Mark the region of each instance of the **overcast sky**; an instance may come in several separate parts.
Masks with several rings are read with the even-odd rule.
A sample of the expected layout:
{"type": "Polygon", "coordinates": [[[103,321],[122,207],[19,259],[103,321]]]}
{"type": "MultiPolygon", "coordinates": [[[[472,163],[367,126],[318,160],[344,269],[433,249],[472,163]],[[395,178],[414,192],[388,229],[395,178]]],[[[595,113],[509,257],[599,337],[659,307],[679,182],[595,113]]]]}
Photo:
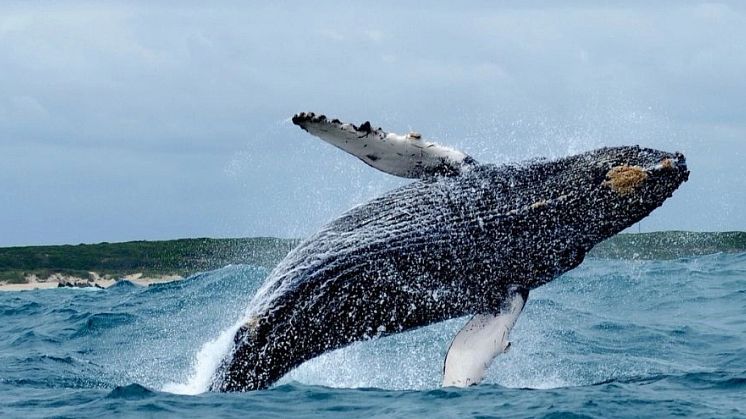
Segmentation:
{"type": "Polygon", "coordinates": [[[378,172],[298,129],[288,121],[294,112],[309,110],[357,123],[368,120],[391,131],[417,130],[425,136],[459,148],[483,162],[506,162],[538,156],[556,157],[607,145],[636,144],[686,153],[693,175],[674,197],[642,223],[641,229],[746,230],[746,8],[738,2],[561,2],[487,2],[461,3],[341,2],[183,2],[1,2],[0,9],[0,246],[200,237],[272,236],[305,237],[343,211],[407,181],[378,172]]]}

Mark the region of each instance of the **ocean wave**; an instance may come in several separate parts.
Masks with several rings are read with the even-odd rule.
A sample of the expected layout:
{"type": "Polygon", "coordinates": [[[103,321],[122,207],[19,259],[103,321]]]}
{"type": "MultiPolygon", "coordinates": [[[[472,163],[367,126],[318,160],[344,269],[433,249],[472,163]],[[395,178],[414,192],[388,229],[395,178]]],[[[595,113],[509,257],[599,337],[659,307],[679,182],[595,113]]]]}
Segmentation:
{"type": "Polygon", "coordinates": [[[398,415],[433,416],[544,416],[572,412],[596,416],[629,416],[631,412],[652,417],[677,414],[723,416],[743,415],[742,395],[746,380],[746,334],[744,328],[746,277],[746,257],[723,254],[668,261],[590,260],[563,277],[532,292],[512,336],[511,350],[496,359],[483,385],[467,389],[440,388],[442,361],[450,341],[466,319],[457,319],[391,337],[357,344],[322,356],[300,366],[275,387],[258,393],[182,395],[161,392],[203,393],[224,347],[208,344],[237,323],[268,271],[240,264],[197,275],[183,281],[150,287],[123,287],[95,293],[59,292],[55,290],[30,291],[20,296],[0,293],[0,308],[13,311],[0,324],[0,409],[14,416],[26,416],[29,408],[42,415],[80,416],[129,415],[164,413],[189,416],[254,414],[260,416],[398,415]]]}
{"type": "Polygon", "coordinates": [[[141,385],[134,383],[129,385],[117,386],[104,397],[111,399],[140,400],[154,397],[156,393],[141,385]]]}

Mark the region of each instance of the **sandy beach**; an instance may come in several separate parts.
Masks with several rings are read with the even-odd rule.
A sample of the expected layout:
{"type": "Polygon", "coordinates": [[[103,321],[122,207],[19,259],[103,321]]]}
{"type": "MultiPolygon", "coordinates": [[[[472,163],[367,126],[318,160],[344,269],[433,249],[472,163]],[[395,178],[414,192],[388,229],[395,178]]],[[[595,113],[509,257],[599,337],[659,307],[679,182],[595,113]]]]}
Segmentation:
{"type": "Polygon", "coordinates": [[[148,286],[151,284],[170,282],[185,279],[178,275],[144,276],[143,273],[137,273],[124,276],[118,280],[101,277],[97,272],[90,272],[91,279],[86,279],[78,277],[59,274],[54,274],[47,278],[41,279],[34,275],[26,276],[26,283],[0,283],[0,291],[20,291],[41,289],[60,288],[60,284],[70,284],[71,287],[91,287],[108,288],[120,280],[125,280],[141,286],[148,286]]]}

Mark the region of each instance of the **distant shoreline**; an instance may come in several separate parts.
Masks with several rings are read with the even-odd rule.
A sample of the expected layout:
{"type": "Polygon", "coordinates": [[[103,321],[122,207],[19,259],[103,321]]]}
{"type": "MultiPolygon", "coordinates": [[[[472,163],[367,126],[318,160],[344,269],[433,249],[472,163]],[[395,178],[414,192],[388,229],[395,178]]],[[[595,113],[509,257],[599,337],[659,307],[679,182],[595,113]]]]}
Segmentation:
{"type": "MultiPolygon", "coordinates": [[[[41,281],[33,276],[29,276],[26,283],[0,283],[0,292],[5,291],[20,291],[42,289],[65,288],[107,288],[115,284],[120,281],[128,281],[140,286],[148,286],[152,284],[165,283],[176,281],[184,279],[181,275],[164,275],[148,277],[142,276],[141,272],[136,274],[128,275],[118,279],[106,279],[100,277],[94,280],[71,276],[56,274],[49,278],[41,281]]],[[[97,272],[89,272],[94,276],[98,276],[97,272]]]]}
{"type": "Polygon", "coordinates": [[[122,279],[144,284],[185,278],[200,272],[209,271],[231,264],[247,264],[271,269],[297,244],[299,240],[260,237],[240,239],[216,239],[202,238],[161,241],[134,241],[130,242],[69,245],[10,247],[0,248],[0,289],[46,288],[68,284],[72,286],[109,286],[122,279]]]}
{"type": "MultiPolygon", "coordinates": [[[[301,240],[259,237],[255,238],[216,239],[207,238],[70,245],[9,247],[0,248],[0,291],[25,290],[66,286],[107,288],[122,279],[141,285],[168,282],[182,279],[200,272],[209,271],[231,264],[245,264],[272,269],[301,240]]],[[[587,256],[591,258],[645,260],[666,260],[705,255],[721,252],[730,253],[746,252],[746,232],[700,232],[666,231],[664,232],[620,234],[596,246],[587,256]]]]}

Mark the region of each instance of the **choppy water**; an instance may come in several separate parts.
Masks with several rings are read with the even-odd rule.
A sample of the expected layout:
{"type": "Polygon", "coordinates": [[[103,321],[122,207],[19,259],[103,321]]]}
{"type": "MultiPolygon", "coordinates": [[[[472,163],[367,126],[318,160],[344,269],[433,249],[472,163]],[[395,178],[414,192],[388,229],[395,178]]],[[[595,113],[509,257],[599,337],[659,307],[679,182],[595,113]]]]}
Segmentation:
{"type": "Polygon", "coordinates": [[[173,394],[201,392],[224,345],[214,340],[238,320],[267,272],[250,266],[232,266],[199,275],[181,282],[141,288],[123,283],[106,290],[62,289],[0,293],[0,417],[66,416],[73,417],[135,416],[185,416],[328,417],[332,416],[527,417],[656,417],[676,415],[746,417],[746,254],[718,255],[672,261],[624,261],[588,260],[578,269],[533,292],[512,336],[512,350],[496,359],[485,384],[469,389],[439,389],[440,371],[448,343],[465,319],[459,319],[389,338],[355,345],[306,363],[271,390],[241,394],[173,394]]]}

